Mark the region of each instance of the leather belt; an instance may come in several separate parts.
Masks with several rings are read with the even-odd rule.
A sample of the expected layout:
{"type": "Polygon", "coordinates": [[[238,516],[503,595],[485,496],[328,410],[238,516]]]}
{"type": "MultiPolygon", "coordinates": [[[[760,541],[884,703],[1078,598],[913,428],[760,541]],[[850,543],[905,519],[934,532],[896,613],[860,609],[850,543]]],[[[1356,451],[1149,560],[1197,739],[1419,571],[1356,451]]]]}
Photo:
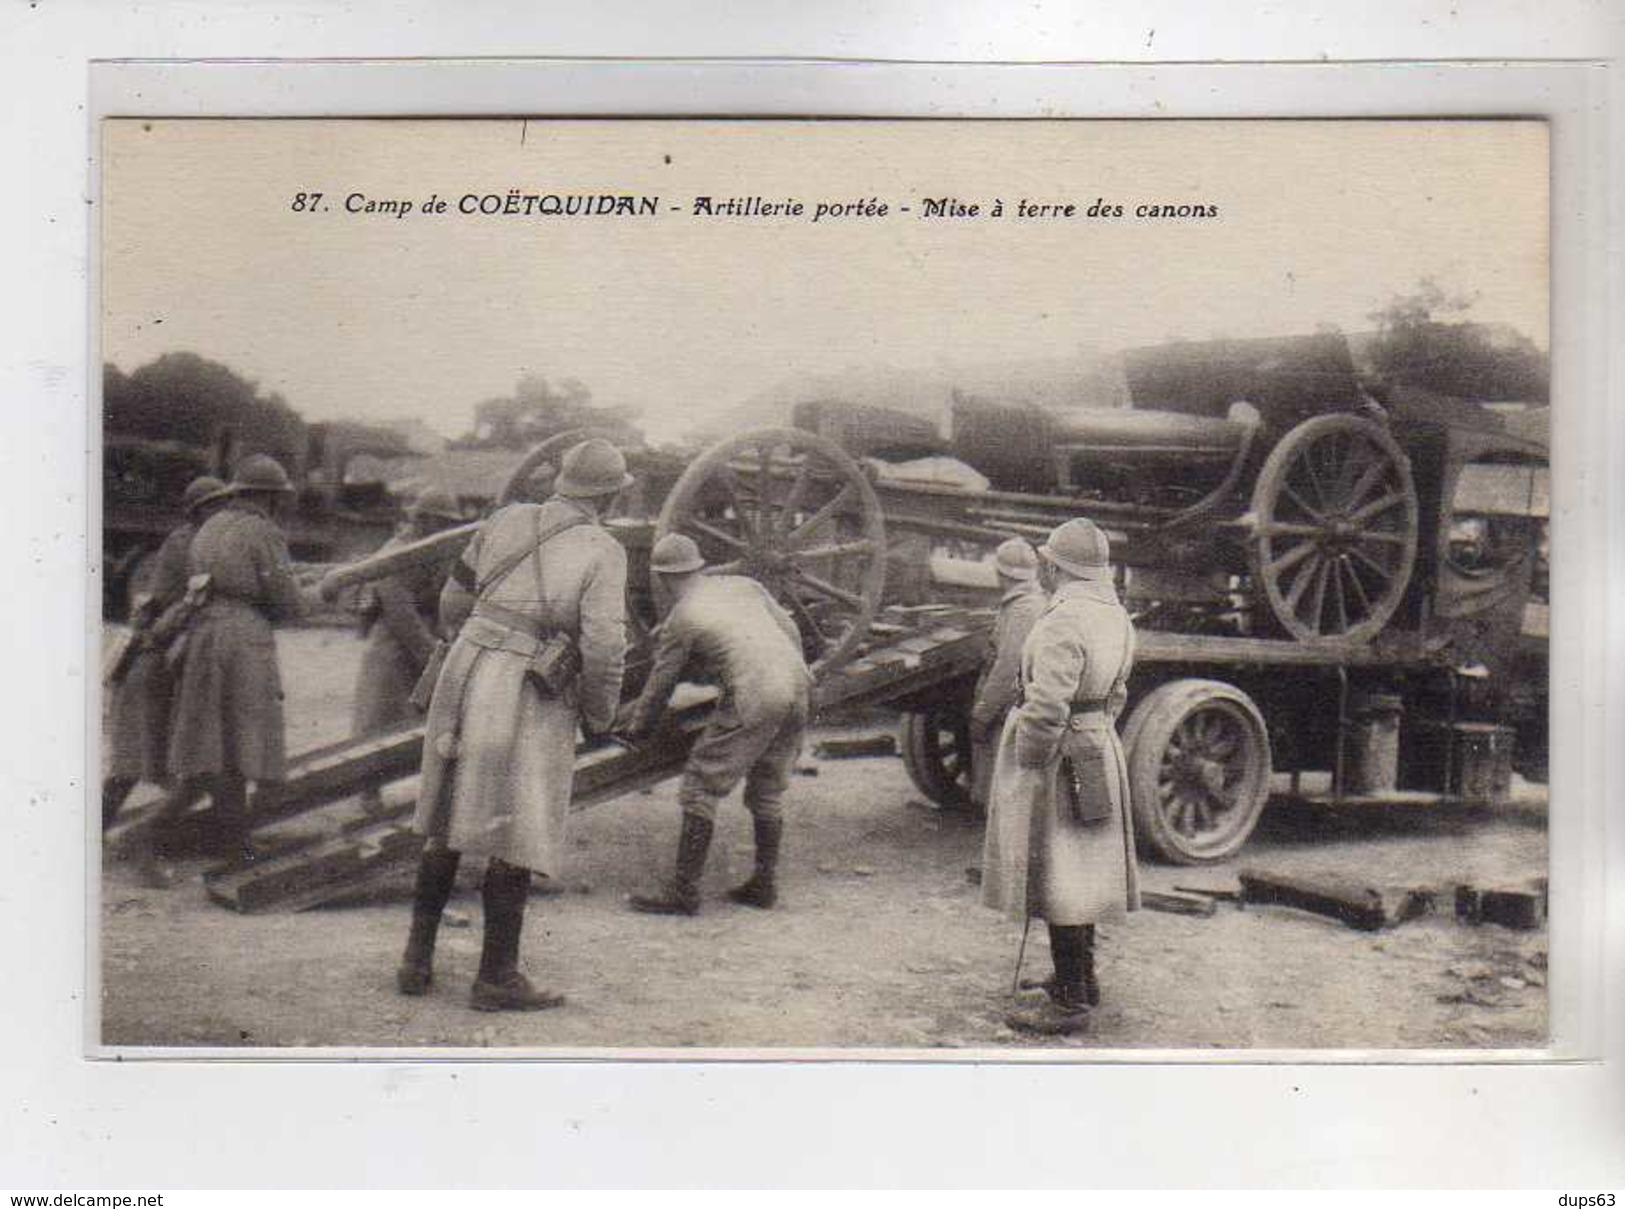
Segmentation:
{"type": "Polygon", "coordinates": [[[1108,712],[1108,703],[1104,701],[1073,703],[1069,709],[1069,716],[1076,717],[1098,714],[1104,714],[1108,712]]]}
{"type": "Polygon", "coordinates": [[[536,619],[528,615],[485,601],[478,601],[472,611],[474,616],[483,618],[513,630],[538,641],[549,636],[551,632],[536,619]]]}

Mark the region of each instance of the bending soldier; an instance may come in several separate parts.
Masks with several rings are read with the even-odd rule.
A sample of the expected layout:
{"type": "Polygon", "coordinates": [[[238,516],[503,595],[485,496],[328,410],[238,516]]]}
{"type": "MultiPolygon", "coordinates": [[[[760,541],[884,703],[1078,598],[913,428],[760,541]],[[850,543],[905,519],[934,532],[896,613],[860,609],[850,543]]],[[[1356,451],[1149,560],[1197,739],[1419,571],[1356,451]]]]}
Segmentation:
{"type": "Polygon", "coordinates": [[[1019,701],[1021,690],[1021,655],[1027,636],[1048,600],[1037,580],[1037,557],[1028,541],[1018,537],[1005,540],[995,553],[995,568],[1002,593],[999,609],[991,633],[988,656],[976,684],[970,718],[972,749],[972,797],[976,805],[986,810],[999,735],[1008,711],[1019,701]]]}
{"type": "MultiPolygon", "coordinates": [[[[294,579],[285,538],[274,517],[294,491],[283,468],[273,458],[255,453],[239,462],[221,508],[202,524],[190,546],[189,569],[194,580],[207,576],[207,599],[183,640],[185,653],[172,721],[169,757],[175,788],[160,815],[164,822],[180,814],[199,792],[208,792],[234,846],[250,858],[247,782],[277,782],[285,778],[283,698],[272,624],[301,614],[305,602],[294,579]]],[[[150,832],[139,854],[151,882],[166,883],[171,876],[151,857],[150,832]]]]}
{"type": "MultiPolygon", "coordinates": [[[[368,585],[362,610],[365,642],[354,698],[353,732],[360,736],[382,730],[419,716],[409,699],[428,662],[436,640],[438,600],[451,566],[450,560],[438,560],[416,566],[368,585]]],[[[434,487],[424,490],[409,509],[404,532],[387,542],[380,552],[431,536],[463,521],[451,495],[434,487]]],[[[381,809],[381,797],[377,789],[369,789],[361,795],[363,808],[374,815],[381,809]]]]}
{"type": "Polygon", "coordinates": [[[691,538],[673,534],[658,541],[651,555],[651,572],[662,577],[674,602],[660,629],[655,660],[642,695],[623,713],[624,730],[635,737],[652,730],[685,670],[716,682],[721,697],[690,754],[678,789],[682,816],[674,879],[657,894],[633,896],[632,907],[646,913],[694,915],[700,906],[699,882],[711,841],[717,804],[743,779],[745,806],[752,816],[756,864],[751,878],[728,894],[734,902],[767,909],[776,903],[776,871],[783,830],[781,801],[806,731],[811,677],[801,653],[801,637],[793,621],[758,581],[744,576],[703,576],[703,558],[691,538]]]}
{"type": "Polygon", "coordinates": [[[109,690],[110,765],[102,786],[102,830],[112,826],[123,804],[138,781],[169,786],[168,751],[174,678],[163,645],[154,638],[154,627],[167,610],[182,598],[187,586],[189,547],[200,523],[222,499],[227,484],[215,477],[206,475],[194,479],[184,490],[182,503],[187,518],[169,533],[157,551],[137,569],[131,583],[131,623],[137,648],[123,677],[109,690]]]}
{"type": "Polygon", "coordinates": [[[625,655],[625,552],[598,522],[613,498],[632,482],[619,449],[595,438],[568,451],[547,502],[509,504],[486,520],[463,554],[442,594],[442,620],[448,631],[462,624],[437,681],[426,724],[422,781],[414,827],[428,838],[418,872],[410,934],[398,972],[400,993],[417,996],[429,990],[437,931],[464,852],[489,858],[483,884],[484,936],[479,972],[471,990],[471,1006],[480,1010],[538,1010],[561,1004],[564,996],[534,986],[518,969],[521,930],[532,871],[556,877],[562,868],[578,726],[595,733],[610,728],[618,702],[625,655]]]}
{"type": "Polygon", "coordinates": [[[1134,655],[1134,629],[1114,590],[1105,535],[1090,520],[1074,519],[1056,528],[1039,551],[1053,596],[1032,630],[1022,654],[1022,702],[1008,717],[1000,737],[984,851],[984,902],[1023,922],[1035,916],[1047,921],[1055,975],[1045,986],[1049,1001],[1039,1010],[1017,1009],[1008,1019],[1012,1027],[1051,1035],[1081,1031],[1099,997],[1095,966],[1095,927],[1138,907],[1138,887],[1125,758],[1115,725],[1134,655]]]}

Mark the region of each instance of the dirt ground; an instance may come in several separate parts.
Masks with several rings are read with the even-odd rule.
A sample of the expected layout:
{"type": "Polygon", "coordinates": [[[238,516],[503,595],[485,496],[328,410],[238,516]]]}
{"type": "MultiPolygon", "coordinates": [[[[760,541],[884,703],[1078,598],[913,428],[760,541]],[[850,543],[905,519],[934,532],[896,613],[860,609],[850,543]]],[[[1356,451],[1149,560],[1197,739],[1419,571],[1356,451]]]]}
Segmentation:
{"type": "MultiPolygon", "coordinates": [[[[452,903],[430,996],[411,1000],[395,994],[392,977],[410,910],[401,891],[297,914],[241,917],[208,902],[198,878],[207,862],[185,862],[186,881],[168,892],[142,889],[121,864],[105,869],[102,885],[103,1042],[116,1046],[798,1047],[1009,1048],[1033,1045],[1003,1025],[1021,929],[981,906],[967,869],[980,862],[981,822],[925,807],[896,759],[807,760],[791,791],[780,909],[765,913],[727,903],[721,892],[750,869],[749,819],[735,799],[723,809],[705,880],[706,908],[692,920],[633,915],[624,899],[669,869],[678,817],[672,783],[582,812],[571,824],[575,861],[556,893],[534,895],[527,918],[523,963],[533,977],[569,994],[565,1008],[532,1015],[476,1014],[465,1005],[480,946],[479,900],[471,878],[452,903]]],[[[1376,935],[1288,908],[1222,906],[1210,919],[1141,911],[1101,936],[1102,1002],[1090,1034],[1061,1044],[1099,1048],[1532,1047],[1547,1040],[1546,934],[1457,923],[1450,895],[1456,882],[1509,883],[1546,873],[1542,790],[1526,788],[1524,809],[1496,818],[1383,813],[1343,819],[1276,804],[1238,862],[1197,870],[1143,864],[1143,887],[1234,886],[1238,867],[1356,878],[1377,886],[1438,889],[1438,912],[1376,935]]],[[[301,630],[280,634],[291,751],[331,741],[346,729],[359,642],[343,630],[301,630]]],[[[1034,927],[1024,969],[1034,977],[1049,973],[1043,928],[1034,927]]]]}

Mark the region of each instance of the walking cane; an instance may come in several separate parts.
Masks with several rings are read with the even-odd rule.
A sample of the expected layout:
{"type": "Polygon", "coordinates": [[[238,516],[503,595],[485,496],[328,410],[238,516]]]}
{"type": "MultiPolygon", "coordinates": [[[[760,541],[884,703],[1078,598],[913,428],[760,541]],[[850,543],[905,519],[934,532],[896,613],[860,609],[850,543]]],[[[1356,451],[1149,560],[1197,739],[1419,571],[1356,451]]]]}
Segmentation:
{"type": "Polygon", "coordinates": [[[1013,977],[1012,994],[1018,994],[1021,988],[1020,975],[1029,934],[1032,916],[1029,912],[1025,919],[1017,960],[1013,977]]]}

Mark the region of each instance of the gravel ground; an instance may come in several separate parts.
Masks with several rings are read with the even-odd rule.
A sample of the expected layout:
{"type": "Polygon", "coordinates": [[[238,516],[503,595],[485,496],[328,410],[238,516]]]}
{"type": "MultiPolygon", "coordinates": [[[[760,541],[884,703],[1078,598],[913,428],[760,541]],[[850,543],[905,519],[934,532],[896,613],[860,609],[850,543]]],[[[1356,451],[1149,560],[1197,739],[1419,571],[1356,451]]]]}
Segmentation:
{"type": "MultiPolygon", "coordinates": [[[[523,948],[526,969],[570,995],[565,1008],[535,1015],[483,1015],[465,1007],[479,948],[479,898],[470,885],[452,903],[431,995],[416,1001],[397,996],[392,978],[409,911],[401,891],[294,915],[240,917],[209,903],[196,876],[169,892],[141,889],[122,865],[106,869],[102,886],[103,1042],[118,1046],[406,1046],[615,1048],[746,1047],[1022,1048],[1032,1045],[1003,1026],[1020,929],[982,906],[966,870],[980,860],[981,823],[925,807],[896,759],[811,761],[792,787],[780,910],[765,913],[729,904],[720,894],[750,869],[749,819],[735,799],[723,809],[705,883],[706,907],[696,919],[649,918],[628,912],[624,897],[668,870],[678,817],[672,783],[588,810],[573,820],[574,865],[555,894],[533,896],[523,948]]],[[[1143,911],[1103,933],[1100,959],[1104,998],[1089,1035],[1062,1044],[1098,1048],[1539,1047],[1547,1040],[1546,933],[1466,926],[1453,919],[1449,890],[1456,882],[1507,883],[1546,873],[1546,840],[1538,789],[1520,814],[1494,818],[1384,813],[1341,818],[1275,806],[1238,862],[1196,871],[1146,864],[1144,887],[1233,886],[1239,866],[1440,890],[1439,912],[1375,935],[1288,908],[1223,906],[1209,919],[1143,911]]],[[[331,740],[345,728],[359,643],[342,630],[297,630],[280,635],[292,750],[331,740]]],[[[1026,971],[1046,975],[1049,956],[1040,926],[1029,944],[1026,971]]]]}

